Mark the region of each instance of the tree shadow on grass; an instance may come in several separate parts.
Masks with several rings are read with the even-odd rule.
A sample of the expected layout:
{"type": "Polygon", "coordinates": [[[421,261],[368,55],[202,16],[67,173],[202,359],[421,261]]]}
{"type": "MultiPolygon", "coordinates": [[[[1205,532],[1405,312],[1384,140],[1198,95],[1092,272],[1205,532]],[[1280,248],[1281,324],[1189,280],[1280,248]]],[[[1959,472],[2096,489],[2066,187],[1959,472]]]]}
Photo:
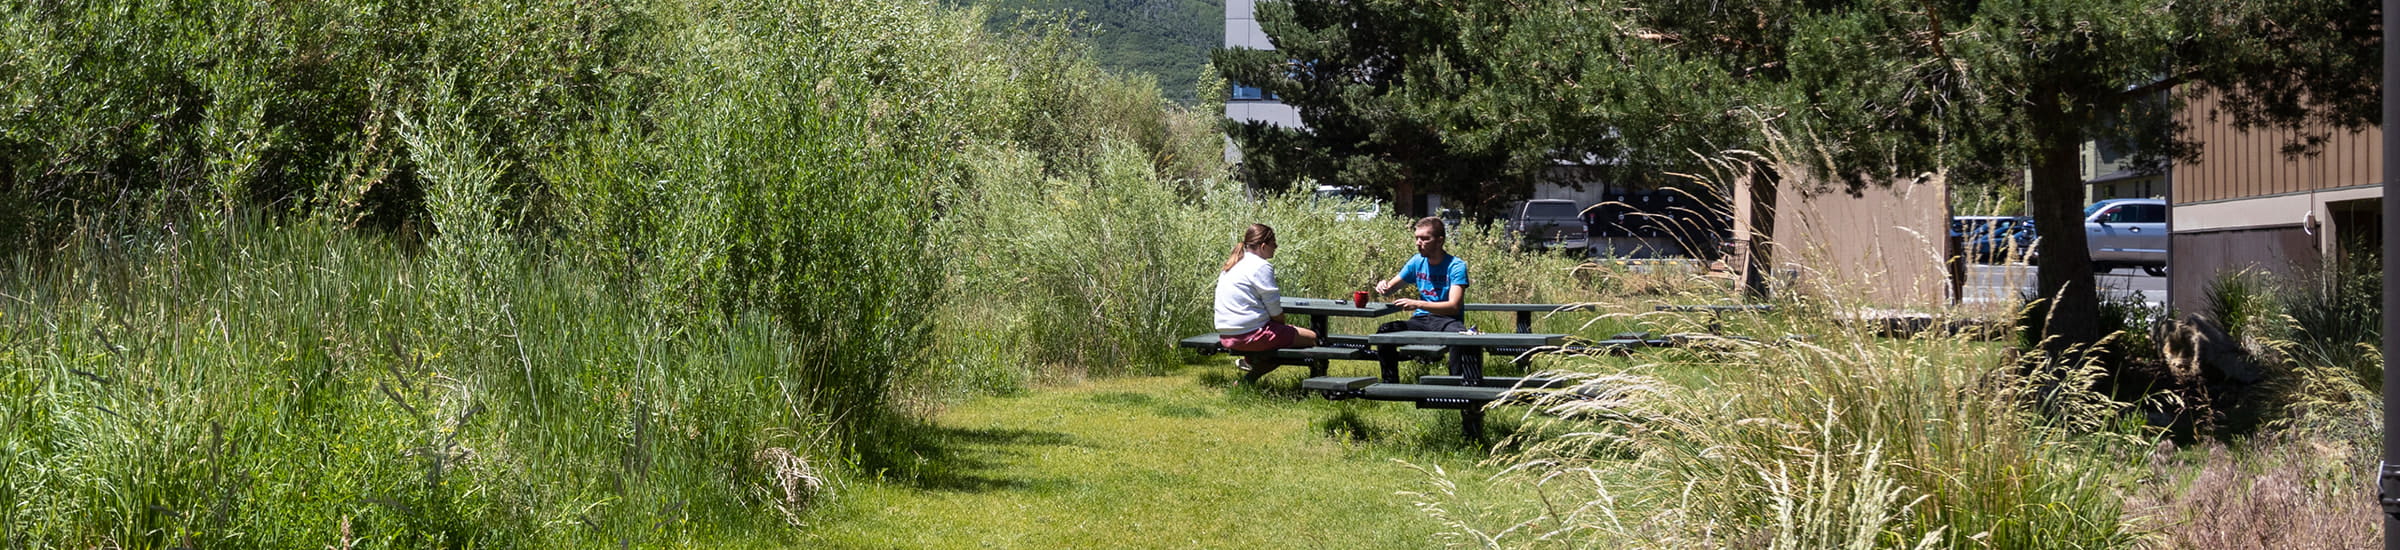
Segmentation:
{"type": "Polygon", "coordinates": [[[1040,454],[1040,447],[1064,447],[1081,445],[1064,432],[1003,428],[973,429],[914,424],[894,430],[875,444],[861,458],[863,470],[879,473],[898,484],[923,490],[974,493],[1001,491],[1056,492],[1071,483],[1065,479],[1033,477],[1020,468],[1012,468],[1012,458],[1040,454]]]}

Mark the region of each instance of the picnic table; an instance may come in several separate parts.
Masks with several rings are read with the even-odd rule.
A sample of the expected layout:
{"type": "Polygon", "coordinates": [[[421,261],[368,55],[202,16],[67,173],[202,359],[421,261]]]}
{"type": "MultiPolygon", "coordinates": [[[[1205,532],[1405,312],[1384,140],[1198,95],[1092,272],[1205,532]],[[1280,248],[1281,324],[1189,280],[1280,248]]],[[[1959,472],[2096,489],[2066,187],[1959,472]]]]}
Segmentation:
{"type": "MultiPolygon", "coordinates": [[[[1379,317],[1402,311],[1400,307],[1387,302],[1368,302],[1362,307],[1353,305],[1350,301],[1310,298],[1298,298],[1285,296],[1278,300],[1286,315],[1298,314],[1308,316],[1307,327],[1321,336],[1320,342],[1334,341],[1327,339],[1333,336],[1330,327],[1330,317],[1353,317],[1368,318],[1379,317]]],[[[1343,343],[1363,344],[1363,341],[1343,343]]]]}
{"type": "Polygon", "coordinates": [[[1402,331],[1376,334],[1367,337],[1369,343],[1379,348],[1382,379],[1388,382],[1396,382],[1398,378],[1398,347],[1405,345],[1436,345],[1450,348],[1449,374],[1462,377],[1465,386],[1481,386],[1483,376],[1483,357],[1487,348],[1527,348],[1557,345],[1564,341],[1564,334],[1453,332],[1431,331],[1402,331]]]}
{"type": "Polygon", "coordinates": [[[1469,303],[1462,306],[1463,311],[1498,311],[1515,313],[1516,333],[1532,333],[1533,313],[1545,313],[1591,311],[1595,309],[1591,304],[1553,304],[1469,303]]]}
{"type": "MultiPolygon", "coordinates": [[[[1326,376],[1330,360],[1365,360],[1377,358],[1369,349],[1366,336],[1336,335],[1330,332],[1330,317],[1378,317],[1398,312],[1402,309],[1387,302],[1370,302],[1360,307],[1346,300],[1287,297],[1279,298],[1279,304],[1286,315],[1301,315],[1307,317],[1306,326],[1320,335],[1318,346],[1255,352],[1232,352],[1250,360],[1250,368],[1243,379],[1254,382],[1283,365],[1287,360],[1308,366],[1312,376],[1326,376]]],[[[1205,354],[1224,351],[1215,332],[1184,338],[1179,345],[1198,350],[1205,354]]]]}

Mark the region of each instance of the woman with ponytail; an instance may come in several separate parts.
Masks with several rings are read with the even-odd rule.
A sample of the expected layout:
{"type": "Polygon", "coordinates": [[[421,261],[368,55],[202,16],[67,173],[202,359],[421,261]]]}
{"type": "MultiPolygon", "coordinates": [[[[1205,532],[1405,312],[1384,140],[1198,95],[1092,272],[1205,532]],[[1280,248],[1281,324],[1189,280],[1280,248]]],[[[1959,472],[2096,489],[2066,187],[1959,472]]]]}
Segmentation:
{"type": "MultiPolygon", "coordinates": [[[[1272,265],[1267,261],[1274,257],[1277,246],[1274,229],[1262,224],[1251,224],[1221,269],[1216,286],[1215,325],[1220,334],[1220,346],[1233,351],[1251,352],[1293,347],[1308,347],[1316,345],[1318,336],[1314,331],[1285,324],[1272,265]]],[[[1240,367],[1249,370],[1245,361],[1240,367]]]]}

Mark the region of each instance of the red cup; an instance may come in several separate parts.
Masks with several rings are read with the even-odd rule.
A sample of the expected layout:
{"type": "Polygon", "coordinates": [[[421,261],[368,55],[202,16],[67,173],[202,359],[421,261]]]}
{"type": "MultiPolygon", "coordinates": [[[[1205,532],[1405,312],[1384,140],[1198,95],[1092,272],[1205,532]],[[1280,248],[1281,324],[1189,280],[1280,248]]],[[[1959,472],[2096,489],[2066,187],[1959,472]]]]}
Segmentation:
{"type": "Polygon", "coordinates": [[[1365,291],[1355,291],[1352,296],[1354,307],[1363,307],[1367,300],[1369,293],[1365,291]]]}

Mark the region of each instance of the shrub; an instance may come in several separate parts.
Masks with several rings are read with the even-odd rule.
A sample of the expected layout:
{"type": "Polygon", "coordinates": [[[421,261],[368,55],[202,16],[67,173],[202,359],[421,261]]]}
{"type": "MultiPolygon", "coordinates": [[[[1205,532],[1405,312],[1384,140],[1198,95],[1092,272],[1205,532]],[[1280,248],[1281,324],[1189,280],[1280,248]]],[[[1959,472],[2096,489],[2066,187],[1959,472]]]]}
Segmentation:
{"type": "Polygon", "coordinates": [[[2345,260],[2315,269],[2299,271],[2286,284],[2282,302],[2289,320],[2288,337],[2293,346],[2286,351],[2310,363],[2341,369],[2364,387],[2379,387],[2382,379],[2381,361],[2369,361],[2360,344],[2373,344],[2381,342],[2383,288],[2380,255],[2369,251],[2356,251],[2343,256],[2345,260]]]}
{"type": "Polygon", "coordinates": [[[58,546],[311,546],[332,542],[412,546],[692,545],[757,536],[800,521],[896,428],[897,400],[948,390],[954,378],[1002,387],[1009,377],[951,371],[948,360],[1011,357],[994,349],[1080,354],[1025,320],[988,347],[944,344],[935,328],[974,325],[978,315],[1060,312],[1041,300],[937,300],[968,288],[1019,296],[1001,277],[1053,274],[1051,298],[1092,279],[1105,341],[1140,343],[1089,356],[1094,361],[1163,362],[1165,341],[1200,319],[1185,300],[1216,247],[1198,220],[1224,211],[1182,207],[1200,201],[1240,204],[1206,176],[1223,167],[1213,127],[1159,100],[1153,83],[1103,74],[1067,42],[988,35],[975,18],[919,2],[689,2],[460,4],[103,2],[0,7],[0,79],[12,82],[0,124],[0,237],[13,246],[0,304],[1,431],[0,520],[11,540],[58,546]],[[953,245],[996,243],[972,193],[1027,198],[1009,207],[1082,224],[1038,238],[1079,255],[1027,260],[992,278],[964,278],[953,245]],[[1089,198],[1083,210],[1040,208],[1044,200],[1089,198]],[[1145,278],[1168,265],[1189,268],[1184,279],[1145,278]]]}
{"type": "Polygon", "coordinates": [[[2205,315],[2220,325],[2231,336],[2237,339],[2254,338],[2270,334],[2274,327],[2272,312],[2278,307],[2273,301],[2273,293],[2264,274],[2250,270],[2220,273],[2211,279],[2204,291],[2205,315]]]}
{"type": "Polygon", "coordinates": [[[1539,400],[1522,448],[1500,457],[1549,494],[1572,497],[1553,502],[1543,517],[1522,519],[1516,544],[1561,543],[1568,546],[1948,547],[1985,544],[2024,548],[2112,546],[2130,543],[2134,533],[2118,517],[2123,506],[2112,488],[2126,485],[2141,442],[2115,420],[2124,407],[2103,395],[2079,391],[2101,372],[2095,365],[2063,372],[2065,379],[2021,378],[2012,362],[1964,337],[1932,337],[1889,342],[1827,324],[1809,327],[1820,339],[1808,344],[1739,346],[1627,369],[1584,363],[1589,381],[1539,400]],[[1695,359],[1714,375],[1704,387],[1682,387],[1644,372],[1695,359]]]}

